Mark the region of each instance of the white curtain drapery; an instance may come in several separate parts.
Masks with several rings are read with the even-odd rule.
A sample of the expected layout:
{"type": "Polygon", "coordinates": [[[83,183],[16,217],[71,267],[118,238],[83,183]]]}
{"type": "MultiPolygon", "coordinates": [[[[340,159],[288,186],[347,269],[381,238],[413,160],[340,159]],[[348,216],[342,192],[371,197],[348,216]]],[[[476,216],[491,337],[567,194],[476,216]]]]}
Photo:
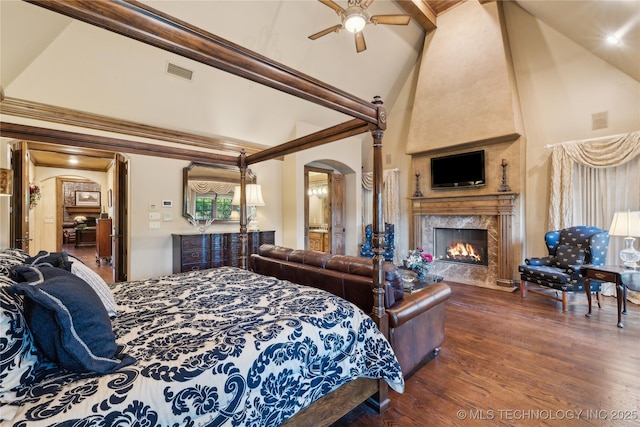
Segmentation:
{"type": "MultiPolygon", "coordinates": [[[[575,225],[592,225],[604,229],[608,229],[614,213],[618,211],[631,210],[640,210],[640,130],[616,137],[594,141],[573,141],[553,146],[552,161],[551,192],[549,216],[550,228],[556,230],[575,225]]],[[[616,265],[620,263],[619,254],[623,244],[622,239],[612,236],[609,243],[606,263],[616,265]]],[[[640,293],[629,290],[627,296],[628,301],[640,304],[640,293]]],[[[612,284],[604,284],[602,295],[615,295],[615,289],[612,284]]]]}
{"type": "MultiPolygon", "coordinates": [[[[600,141],[573,141],[557,144],[553,148],[551,159],[552,163],[551,171],[549,217],[549,223],[550,229],[560,229],[574,225],[573,200],[575,194],[573,190],[574,180],[574,163],[594,168],[609,168],[619,166],[636,158],[640,153],[640,130],[608,140],[600,141]]],[[[638,191],[640,183],[629,183],[634,190],[638,191]]]]}

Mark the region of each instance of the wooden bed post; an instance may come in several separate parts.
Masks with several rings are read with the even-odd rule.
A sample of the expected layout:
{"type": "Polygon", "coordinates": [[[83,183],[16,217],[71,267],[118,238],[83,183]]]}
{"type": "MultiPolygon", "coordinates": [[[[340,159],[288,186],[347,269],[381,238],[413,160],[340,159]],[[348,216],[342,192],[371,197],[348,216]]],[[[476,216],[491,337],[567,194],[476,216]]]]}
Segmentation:
{"type": "MultiPolygon", "coordinates": [[[[377,106],[378,116],[378,125],[369,125],[373,139],[373,221],[372,225],[373,261],[373,283],[374,303],[372,317],[385,337],[389,337],[388,317],[384,304],[384,284],[385,280],[384,271],[384,247],[385,243],[382,193],[383,187],[382,144],[382,139],[386,125],[386,110],[380,97],[376,96],[372,102],[377,106]]],[[[379,390],[376,397],[376,407],[381,414],[391,405],[388,396],[388,384],[383,380],[379,380],[379,390]]]]}
{"type": "Polygon", "coordinates": [[[240,181],[240,249],[240,263],[239,267],[243,269],[248,269],[248,240],[247,229],[246,206],[246,173],[247,167],[246,158],[246,154],[243,149],[239,157],[240,181]]]}

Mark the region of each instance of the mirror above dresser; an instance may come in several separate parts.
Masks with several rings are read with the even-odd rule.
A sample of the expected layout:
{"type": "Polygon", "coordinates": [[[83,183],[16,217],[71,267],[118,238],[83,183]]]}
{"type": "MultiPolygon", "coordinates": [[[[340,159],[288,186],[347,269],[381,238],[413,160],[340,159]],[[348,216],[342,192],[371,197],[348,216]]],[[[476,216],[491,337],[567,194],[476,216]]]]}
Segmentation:
{"type": "MultiPolygon", "coordinates": [[[[184,168],[183,175],[183,216],[188,219],[199,221],[207,221],[212,219],[216,222],[239,222],[239,206],[232,205],[235,187],[240,185],[240,169],[234,166],[192,162],[189,166],[184,168]]],[[[256,176],[248,169],[246,175],[246,184],[256,183],[256,176]]]]}

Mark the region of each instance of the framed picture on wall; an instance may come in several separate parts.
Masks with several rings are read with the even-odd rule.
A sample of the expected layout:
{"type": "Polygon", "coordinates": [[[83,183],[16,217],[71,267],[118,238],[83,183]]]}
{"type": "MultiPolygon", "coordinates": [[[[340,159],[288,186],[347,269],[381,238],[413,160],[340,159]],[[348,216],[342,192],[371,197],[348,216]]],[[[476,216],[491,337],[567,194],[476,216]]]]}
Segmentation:
{"type": "Polygon", "coordinates": [[[100,191],[75,191],[75,206],[100,206],[101,204],[100,195],[100,191]]]}

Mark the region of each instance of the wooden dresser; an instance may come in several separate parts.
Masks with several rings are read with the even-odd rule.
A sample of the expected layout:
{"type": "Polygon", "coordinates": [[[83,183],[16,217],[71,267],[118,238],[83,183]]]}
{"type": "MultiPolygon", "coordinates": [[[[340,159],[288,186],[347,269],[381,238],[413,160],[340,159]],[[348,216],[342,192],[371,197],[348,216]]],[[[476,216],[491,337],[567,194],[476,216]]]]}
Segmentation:
{"type": "MultiPolygon", "coordinates": [[[[240,233],[206,233],[204,234],[173,234],[173,273],[225,266],[240,266],[240,233]]],[[[275,244],[275,231],[248,232],[248,254],[257,253],[261,244],[275,244]]]]}
{"type": "Polygon", "coordinates": [[[96,226],[96,234],[95,238],[96,246],[96,261],[99,265],[103,259],[110,263],[112,255],[112,240],[111,236],[112,232],[112,218],[103,218],[101,219],[97,219],[96,226]]]}

